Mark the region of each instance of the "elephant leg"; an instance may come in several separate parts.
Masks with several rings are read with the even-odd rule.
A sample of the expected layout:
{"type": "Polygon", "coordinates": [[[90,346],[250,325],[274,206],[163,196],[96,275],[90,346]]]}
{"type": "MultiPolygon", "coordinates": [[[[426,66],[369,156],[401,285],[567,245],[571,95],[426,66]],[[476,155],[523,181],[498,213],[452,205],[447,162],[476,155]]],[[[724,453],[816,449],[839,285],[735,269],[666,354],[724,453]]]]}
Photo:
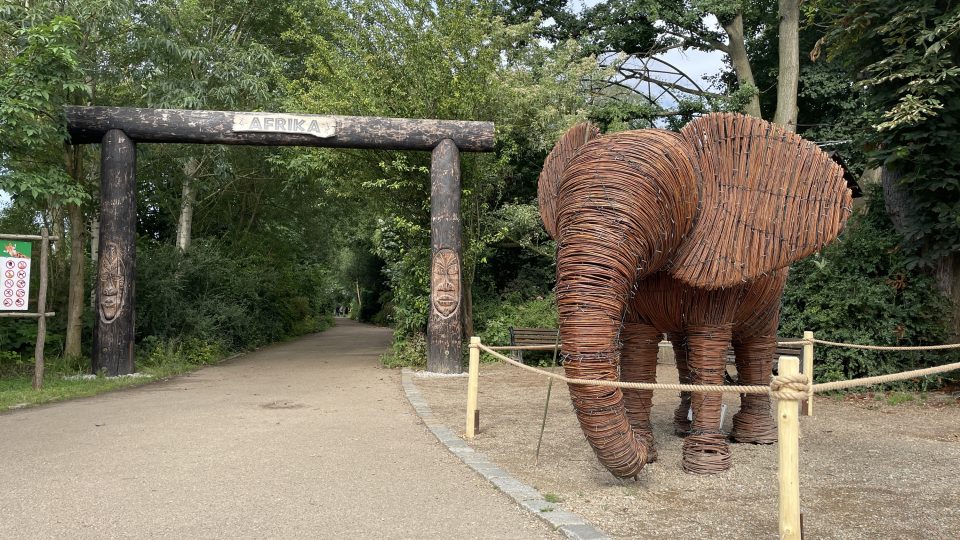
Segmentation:
{"type": "MultiPolygon", "coordinates": [[[[731,462],[729,446],[720,426],[720,413],[723,394],[694,392],[691,397],[691,403],[693,410],[693,420],[690,434],[684,439],[683,446],[682,466],[685,471],[700,474],[709,474],[718,473],[729,469],[731,462]]],[[[731,337],[731,325],[692,327],[688,332],[688,365],[694,384],[713,385],[722,385],[724,380],[726,353],[731,337]]]]}
{"type": "MultiPolygon", "coordinates": [[[[661,334],[652,326],[644,323],[629,322],[624,324],[621,332],[622,350],[621,354],[620,377],[621,381],[655,383],[658,347],[661,334]]],[[[657,460],[657,454],[650,419],[653,390],[623,389],[624,402],[628,418],[635,436],[639,439],[645,441],[648,448],[647,457],[648,464],[657,460]]]]}
{"type": "MultiPolygon", "coordinates": [[[[687,338],[685,334],[675,333],[667,335],[672,344],[680,384],[691,384],[692,382],[688,366],[687,357],[687,338]]],[[[674,413],[674,430],[676,435],[683,437],[687,436],[690,432],[691,422],[688,418],[691,405],[691,392],[680,392],[680,402],[674,413]]]]}
{"type": "MultiPolygon", "coordinates": [[[[736,442],[760,444],[771,444],[777,442],[777,427],[771,415],[771,405],[769,395],[745,394],[741,396],[741,410],[733,417],[733,428],[729,437],[736,442]]],[[[776,350],[776,337],[762,337],[734,343],[737,371],[742,385],[764,385],[769,384],[772,372],[773,357],[776,350]]]]}

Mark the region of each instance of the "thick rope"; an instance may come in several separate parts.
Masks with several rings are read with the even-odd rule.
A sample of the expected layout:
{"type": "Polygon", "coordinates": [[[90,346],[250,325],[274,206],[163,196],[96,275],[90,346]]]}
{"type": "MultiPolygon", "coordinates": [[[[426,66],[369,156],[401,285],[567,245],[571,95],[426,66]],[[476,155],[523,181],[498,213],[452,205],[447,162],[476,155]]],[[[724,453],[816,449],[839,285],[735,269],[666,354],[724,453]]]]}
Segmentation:
{"type": "Polygon", "coordinates": [[[644,390],[666,390],[711,393],[769,394],[770,390],[769,386],[700,385],[643,383],[635,382],[624,382],[604,380],[593,380],[569,378],[562,375],[546,371],[520,363],[481,344],[479,348],[499,359],[514,366],[548,377],[571,384],[589,385],[644,390]]]}
{"type": "Polygon", "coordinates": [[[960,369],[960,362],[956,363],[905,372],[865,378],[816,384],[813,385],[813,392],[823,392],[844,389],[859,386],[868,386],[917,378],[960,369]]]}
{"type": "Polygon", "coordinates": [[[808,377],[807,375],[801,373],[793,375],[781,375],[775,376],[771,382],[770,389],[770,395],[779,400],[802,400],[807,399],[809,394],[808,377]]]}
{"type": "MultiPolygon", "coordinates": [[[[810,340],[805,340],[783,341],[777,342],[777,346],[805,345],[812,343],[831,346],[856,349],[886,351],[911,351],[934,350],[944,350],[960,348],[960,343],[924,346],[889,346],[867,345],[828,341],[819,339],[814,339],[810,340]]],[[[527,346],[503,346],[487,347],[491,350],[554,350],[555,345],[531,345],[527,346]]],[[[669,346],[669,344],[662,344],[662,346],[669,346]]]]}
{"type": "MultiPolygon", "coordinates": [[[[670,384],[609,381],[610,380],[591,380],[570,378],[520,363],[481,344],[479,348],[504,362],[535,373],[571,384],[589,385],[644,390],[663,390],[714,393],[769,394],[778,399],[804,400],[808,397],[809,388],[806,375],[800,374],[791,377],[779,376],[774,377],[770,386],[708,385],[670,384]]],[[[870,386],[922,377],[960,369],[960,362],[940,366],[886,375],[816,384],[812,386],[813,392],[825,392],[861,386],[870,386]]]]}
{"type": "MultiPolygon", "coordinates": [[[[887,346],[865,345],[845,343],[835,342],[817,339],[811,341],[818,344],[848,348],[869,350],[888,351],[909,351],[953,349],[960,348],[960,344],[949,344],[925,346],[887,346]]],[[[798,343],[805,343],[804,341],[798,343]]]]}

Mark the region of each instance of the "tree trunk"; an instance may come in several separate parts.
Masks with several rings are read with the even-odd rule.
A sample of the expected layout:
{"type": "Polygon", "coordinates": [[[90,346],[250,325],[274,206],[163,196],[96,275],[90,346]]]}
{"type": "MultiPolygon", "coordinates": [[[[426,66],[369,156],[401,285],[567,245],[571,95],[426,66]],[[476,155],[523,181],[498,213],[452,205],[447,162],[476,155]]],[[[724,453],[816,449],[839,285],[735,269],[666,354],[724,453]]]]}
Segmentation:
{"type": "MultiPolygon", "coordinates": [[[[723,26],[729,40],[728,53],[740,86],[751,86],[756,90],[756,86],[745,45],[742,13],[738,13],[735,18],[723,26]]],[[[761,118],[759,96],[756,91],[746,106],[744,113],[756,117],[761,118]]]]}
{"type": "Polygon", "coordinates": [[[935,275],[936,281],[939,289],[950,299],[952,306],[951,314],[950,329],[954,339],[960,336],[960,253],[953,253],[938,260],[935,275]]]}
{"type": "Polygon", "coordinates": [[[183,168],[184,176],[182,191],[181,208],[178,225],[177,233],[176,244],[180,252],[185,252],[189,249],[191,241],[191,234],[194,205],[196,198],[196,192],[194,184],[199,167],[199,163],[195,158],[191,157],[187,161],[183,168]]]}
{"type": "Polygon", "coordinates": [[[903,235],[910,220],[908,203],[909,193],[900,183],[901,174],[887,167],[882,167],[879,174],[884,196],[885,208],[887,214],[898,233],[903,235]]]}
{"type": "MultiPolygon", "coordinates": [[[[95,215],[91,220],[90,225],[90,252],[91,268],[95,269],[98,268],[99,252],[99,247],[100,225],[99,216],[95,215]]],[[[90,308],[92,312],[96,312],[96,287],[91,288],[89,298],[90,308]]]]}
{"type": "MultiPolygon", "coordinates": [[[[902,235],[912,220],[909,208],[909,191],[900,183],[901,173],[882,166],[879,173],[880,180],[883,190],[886,213],[897,231],[902,235]]],[[[935,268],[934,275],[938,289],[951,301],[951,311],[952,319],[949,323],[949,327],[954,337],[960,337],[960,253],[953,253],[938,260],[935,268]]]]}
{"type": "Polygon", "coordinates": [[[799,70],[799,0],[779,0],[779,72],[777,88],[777,106],[773,122],[782,125],[787,129],[795,132],[798,114],[797,101],[799,70]]]}
{"type": "Polygon", "coordinates": [[[71,244],[70,251],[70,271],[68,299],[66,336],[64,350],[64,357],[80,357],[82,353],[82,339],[83,325],[82,320],[86,299],[84,294],[85,284],[85,268],[86,264],[85,249],[85,236],[86,224],[81,207],[75,204],[68,205],[68,216],[70,227],[71,244]]]}
{"type": "Polygon", "coordinates": [[[462,302],[463,304],[462,317],[464,338],[467,339],[475,335],[473,316],[472,289],[472,283],[468,280],[465,279],[462,286],[463,294],[462,302]]]}
{"type": "MultiPolygon", "coordinates": [[[[65,357],[79,357],[82,353],[82,335],[83,327],[82,318],[84,310],[85,266],[85,236],[86,225],[81,207],[77,204],[71,204],[66,207],[70,235],[68,300],[64,352],[65,357]]],[[[79,184],[83,184],[83,148],[75,145],[64,145],[64,152],[67,171],[73,181],[79,184]]],[[[54,235],[60,238],[61,244],[65,239],[61,218],[53,226],[54,235]]]]}

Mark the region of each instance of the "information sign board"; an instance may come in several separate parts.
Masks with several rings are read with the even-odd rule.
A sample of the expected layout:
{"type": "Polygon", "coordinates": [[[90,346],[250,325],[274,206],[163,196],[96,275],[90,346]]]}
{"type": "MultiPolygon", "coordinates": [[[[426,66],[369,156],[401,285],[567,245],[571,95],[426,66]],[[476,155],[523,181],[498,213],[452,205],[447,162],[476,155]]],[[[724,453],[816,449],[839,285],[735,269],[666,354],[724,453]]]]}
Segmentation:
{"type": "Polygon", "coordinates": [[[31,259],[31,243],[0,239],[0,278],[0,310],[7,311],[28,310],[31,259]]]}

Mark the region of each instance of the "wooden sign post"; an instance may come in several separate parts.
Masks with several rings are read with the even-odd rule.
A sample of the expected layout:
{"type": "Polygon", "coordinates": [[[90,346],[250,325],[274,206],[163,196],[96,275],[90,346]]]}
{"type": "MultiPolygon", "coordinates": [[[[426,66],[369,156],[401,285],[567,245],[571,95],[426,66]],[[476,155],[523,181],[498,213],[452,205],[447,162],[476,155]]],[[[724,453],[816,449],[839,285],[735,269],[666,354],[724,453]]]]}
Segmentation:
{"type": "Polygon", "coordinates": [[[66,106],[65,111],[72,144],[102,143],[101,254],[97,282],[97,312],[95,318],[93,365],[95,371],[103,370],[111,376],[134,371],[134,272],[136,207],[135,192],[135,143],[178,143],[299,146],[432,151],[431,187],[431,308],[428,324],[428,370],[446,373],[461,373],[462,284],[461,279],[462,264],[460,210],[460,152],[492,152],[495,128],[491,122],[409,119],[274,113],[66,106]]]}
{"type": "Polygon", "coordinates": [[[50,236],[46,227],[42,227],[39,235],[0,234],[0,240],[8,240],[5,251],[10,250],[6,254],[10,256],[0,266],[3,284],[0,302],[3,306],[0,310],[0,318],[38,318],[38,328],[35,349],[35,363],[32,386],[35,390],[42,390],[45,367],[45,358],[46,318],[53,317],[56,313],[46,311],[46,294],[48,286],[48,262],[50,242],[59,240],[59,238],[50,236]],[[27,312],[29,300],[30,254],[18,254],[15,244],[8,241],[30,241],[41,240],[37,306],[36,312],[27,312]]]}

